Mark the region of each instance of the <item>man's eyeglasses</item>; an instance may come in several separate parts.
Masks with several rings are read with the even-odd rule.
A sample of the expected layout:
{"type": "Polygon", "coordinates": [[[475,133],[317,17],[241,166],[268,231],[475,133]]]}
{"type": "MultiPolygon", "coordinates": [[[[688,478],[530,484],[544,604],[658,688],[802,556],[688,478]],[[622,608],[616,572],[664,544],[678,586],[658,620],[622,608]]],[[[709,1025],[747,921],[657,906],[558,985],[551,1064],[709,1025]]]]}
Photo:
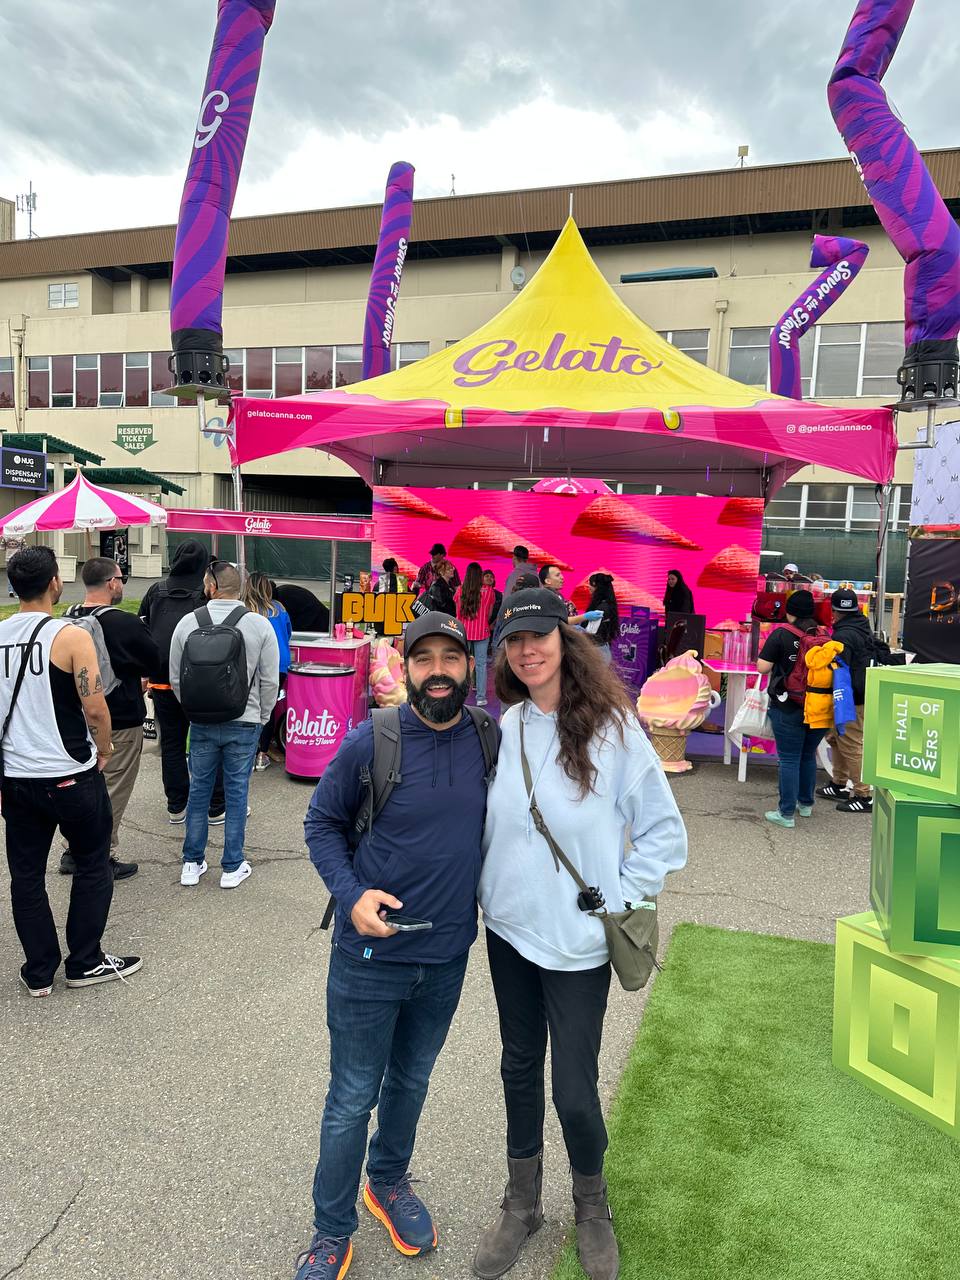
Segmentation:
{"type": "Polygon", "coordinates": [[[129,575],[125,573],[121,573],[112,576],[108,581],[113,581],[118,580],[125,584],[128,582],[129,575]]]}

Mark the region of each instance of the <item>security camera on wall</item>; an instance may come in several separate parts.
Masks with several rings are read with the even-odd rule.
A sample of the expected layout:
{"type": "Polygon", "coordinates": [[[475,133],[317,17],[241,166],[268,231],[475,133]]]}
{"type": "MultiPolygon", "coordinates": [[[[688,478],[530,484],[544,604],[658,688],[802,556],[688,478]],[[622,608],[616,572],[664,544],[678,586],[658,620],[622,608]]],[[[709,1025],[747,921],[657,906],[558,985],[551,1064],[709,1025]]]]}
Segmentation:
{"type": "Polygon", "coordinates": [[[526,279],[526,272],[524,268],[518,265],[511,272],[510,278],[513,285],[516,290],[520,290],[524,284],[526,279]]]}

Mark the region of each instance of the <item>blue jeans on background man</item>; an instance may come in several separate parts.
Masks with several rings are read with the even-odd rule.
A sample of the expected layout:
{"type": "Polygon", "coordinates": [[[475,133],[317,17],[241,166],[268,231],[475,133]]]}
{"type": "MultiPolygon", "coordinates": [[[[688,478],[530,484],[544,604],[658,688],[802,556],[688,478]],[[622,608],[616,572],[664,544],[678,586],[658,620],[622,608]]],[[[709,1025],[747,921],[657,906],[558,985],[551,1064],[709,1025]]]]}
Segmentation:
{"type": "Polygon", "coordinates": [[[488,637],[483,639],[470,642],[470,648],[476,664],[475,680],[477,697],[487,698],[487,667],[490,638],[488,637]]]}
{"type": "Polygon", "coordinates": [[[784,818],[794,817],[798,803],[807,807],[814,805],[817,765],[816,754],[820,743],[827,733],[826,729],[811,729],[804,723],[802,709],[786,712],[771,701],[769,712],[778,754],[779,810],[784,818]]]}
{"type": "Polygon", "coordinates": [[[326,1005],[330,1044],[331,1077],[321,1127],[320,1152],[314,1180],[315,1230],[331,1237],[351,1236],[358,1227],[356,1204],[371,1111],[378,1107],[378,1127],[370,1141],[366,1172],[372,1184],[394,1184],[407,1174],[431,1073],[459,1002],[468,956],[437,964],[412,964],[357,960],[335,946],[329,964],[326,1005]]]}
{"type": "Polygon", "coordinates": [[[236,870],[244,860],[244,842],[249,781],[262,727],[259,723],[231,722],[209,725],[192,723],[190,729],[190,788],[187,806],[183,861],[203,862],[208,836],[208,811],[218,769],[222,767],[226,809],[222,869],[227,872],[236,870]]]}

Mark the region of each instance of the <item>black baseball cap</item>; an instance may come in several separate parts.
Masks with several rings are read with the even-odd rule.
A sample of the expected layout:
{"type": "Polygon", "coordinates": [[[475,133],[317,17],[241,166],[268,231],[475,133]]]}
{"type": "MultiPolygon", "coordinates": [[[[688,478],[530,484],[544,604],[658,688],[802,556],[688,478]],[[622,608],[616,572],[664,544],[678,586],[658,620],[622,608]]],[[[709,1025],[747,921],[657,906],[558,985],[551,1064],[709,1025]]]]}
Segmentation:
{"type": "Polygon", "coordinates": [[[838,613],[855,613],[860,612],[860,604],[856,593],[848,588],[840,588],[830,596],[832,609],[838,613]]]}
{"type": "Polygon", "coordinates": [[[515,632],[528,631],[546,636],[568,618],[566,603],[554,592],[544,587],[522,589],[515,592],[508,598],[507,606],[502,613],[503,624],[500,632],[499,643],[515,632]]]}
{"type": "Polygon", "coordinates": [[[470,648],[465,629],[460,621],[447,614],[437,611],[431,611],[417,618],[407,626],[404,632],[404,651],[408,656],[419,641],[429,636],[442,636],[454,639],[469,656],[470,648]]]}

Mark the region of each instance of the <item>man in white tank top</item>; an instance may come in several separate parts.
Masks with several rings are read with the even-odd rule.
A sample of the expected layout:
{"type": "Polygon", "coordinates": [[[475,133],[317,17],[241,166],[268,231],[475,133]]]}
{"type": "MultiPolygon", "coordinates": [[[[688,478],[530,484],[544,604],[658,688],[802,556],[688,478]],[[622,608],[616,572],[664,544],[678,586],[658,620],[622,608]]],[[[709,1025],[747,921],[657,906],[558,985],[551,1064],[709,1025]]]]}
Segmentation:
{"type": "Polygon", "coordinates": [[[76,864],[66,925],[66,986],[81,987],[123,978],[142,967],[140,957],[107,955],[100,947],[114,888],[109,856],[113,814],[101,771],[112,752],[110,715],[104,696],[93,641],[87,632],[52,614],[63,590],[55,555],[48,547],[28,547],[16,553],[7,564],[8,581],[21,602],[18,614],[0,623],[0,750],[2,754],[0,805],[4,821],[14,924],[25,954],[20,979],[32,996],[50,996],[62,956],[45,886],[47,860],[58,825],[69,842],[76,864]]]}

